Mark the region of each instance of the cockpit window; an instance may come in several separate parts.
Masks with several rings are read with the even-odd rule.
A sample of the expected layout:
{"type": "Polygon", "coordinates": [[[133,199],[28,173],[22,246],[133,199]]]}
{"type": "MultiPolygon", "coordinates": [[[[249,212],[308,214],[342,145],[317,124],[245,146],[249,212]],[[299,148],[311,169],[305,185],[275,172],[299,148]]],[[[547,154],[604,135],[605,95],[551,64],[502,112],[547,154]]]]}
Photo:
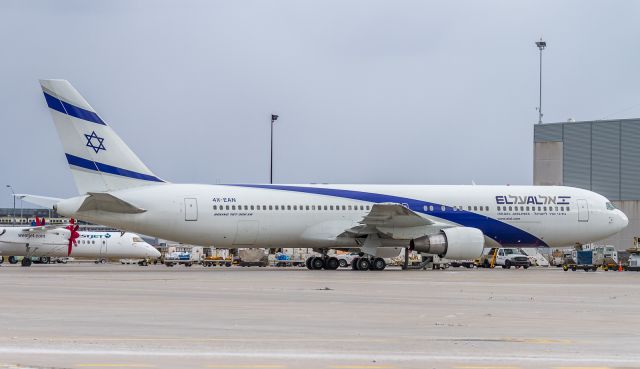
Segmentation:
{"type": "Polygon", "coordinates": [[[133,242],[145,242],[139,237],[133,237],[133,242]]]}
{"type": "Polygon", "coordinates": [[[615,210],[616,208],[611,202],[607,202],[606,205],[607,210],[615,210]]]}

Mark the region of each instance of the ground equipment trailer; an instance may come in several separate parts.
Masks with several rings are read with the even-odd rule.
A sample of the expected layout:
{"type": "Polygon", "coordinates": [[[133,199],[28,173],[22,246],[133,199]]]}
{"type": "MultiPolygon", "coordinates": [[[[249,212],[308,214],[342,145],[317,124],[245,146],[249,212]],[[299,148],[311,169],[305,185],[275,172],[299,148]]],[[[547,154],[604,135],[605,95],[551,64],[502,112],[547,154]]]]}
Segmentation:
{"type": "Polygon", "coordinates": [[[211,256],[204,258],[201,263],[203,265],[201,266],[210,267],[218,266],[223,267],[221,266],[231,267],[234,263],[235,262],[233,258],[223,258],[220,256],[211,256]]]}
{"type": "Polygon", "coordinates": [[[172,267],[175,265],[183,264],[186,267],[190,267],[199,261],[192,259],[192,254],[187,252],[173,252],[168,254],[164,258],[163,263],[168,267],[172,267]]]}
{"type": "Polygon", "coordinates": [[[564,271],[568,271],[570,269],[574,271],[581,269],[587,272],[591,270],[595,271],[599,268],[593,262],[593,252],[590,250],[575,250],[572,255],[576,255],[571,259],[566,259],[562,267],[564,271]]]}

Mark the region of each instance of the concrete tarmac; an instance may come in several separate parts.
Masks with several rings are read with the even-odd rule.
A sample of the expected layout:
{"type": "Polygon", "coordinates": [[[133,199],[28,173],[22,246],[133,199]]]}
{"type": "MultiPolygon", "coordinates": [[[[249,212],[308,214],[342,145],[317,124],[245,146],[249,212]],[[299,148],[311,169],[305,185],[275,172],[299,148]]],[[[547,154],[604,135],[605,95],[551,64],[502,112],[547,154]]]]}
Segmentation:
{"type": "Polygon", "coordinates": [[[354,369],[429,368],[478,369],[559,368],[640,368],[640,272],[564,272],[557,268],[521,270],[452,269],[445,271],[404,271],[391,269],[380,272],[330,271],[272,268],[222,268],[76,264],[62,265],[36,265],[26,268],[4,264],[0,268],[0,368],[245,368],[268,369],[309,368],[354,369]]]}

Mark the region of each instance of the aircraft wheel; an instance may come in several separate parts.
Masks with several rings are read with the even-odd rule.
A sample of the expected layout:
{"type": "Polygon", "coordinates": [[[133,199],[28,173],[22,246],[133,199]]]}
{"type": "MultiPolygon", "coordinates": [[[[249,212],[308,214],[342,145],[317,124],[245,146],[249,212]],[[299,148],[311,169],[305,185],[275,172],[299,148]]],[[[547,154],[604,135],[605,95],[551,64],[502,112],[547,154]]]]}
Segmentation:
{"type": "Polygon", "coordinates": [[[325,260],[324,267],[327,270],[334,270],[338,269],[339,265],[339,262],[337,258],[333,257],[330,257],[325,260]]]}
{"type": "Polygon", "coordinates": [[[340,259],[339,262],[339,266],[343,268],[346,268],[348,266],[348,262],[344,259],[340,259]]]}
{"type": "Polygon", "coordinates": [[[369,270],[371,265],[371,264],[368,258],[364,257],[361,258],[360,257],[357,263],[358,270],[365,271],[369,270]]]}
{"type": "Polygon", "coordinates": [[[356,258],[353,258],[351,266],[352,266],[352,270],[358,270],[358,262],[360,258],[358,257],[354,257],[356,258]]]}
{"type": "Polygon", "coordinates": [[[314,257],[311,261],[311,263],[310,264],[313,270],[319,270],[323,268],[325,264],[325,263],[322,257],[314,257]]]}
{"type": "Polygon", "coordinates": [[[31,258],[29,257],[24,257],[21,262],[21,266],[26,267],[30,267],[32,263],[31,258]]]}
{"type": "Polygon", "coordinates": [[[386,263],[384,259],[382,258],[375,258],[371,266],[371,270],[378,270],[380,271],[385,269],[386,267],[386,263]]]}

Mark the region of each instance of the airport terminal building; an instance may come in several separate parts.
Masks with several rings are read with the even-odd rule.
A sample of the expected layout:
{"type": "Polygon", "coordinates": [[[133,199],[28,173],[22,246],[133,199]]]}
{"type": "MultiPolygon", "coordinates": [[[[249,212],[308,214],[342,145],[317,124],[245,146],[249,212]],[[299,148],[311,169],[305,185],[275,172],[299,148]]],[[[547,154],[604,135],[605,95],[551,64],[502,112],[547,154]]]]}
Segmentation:
{"type": "Polygon", "coordinates": [[[624,120],[607,120],[538,124],[534,126],[534,185],[562,185],[583,188],[599,193],[611,200],[613,204],[624,212],[629,217],[629,226],[619,234],[597,243],[615,245],[620,251],[633,246],[634,237],[640,236],[640,119],[626,119],[624,120]]]}

